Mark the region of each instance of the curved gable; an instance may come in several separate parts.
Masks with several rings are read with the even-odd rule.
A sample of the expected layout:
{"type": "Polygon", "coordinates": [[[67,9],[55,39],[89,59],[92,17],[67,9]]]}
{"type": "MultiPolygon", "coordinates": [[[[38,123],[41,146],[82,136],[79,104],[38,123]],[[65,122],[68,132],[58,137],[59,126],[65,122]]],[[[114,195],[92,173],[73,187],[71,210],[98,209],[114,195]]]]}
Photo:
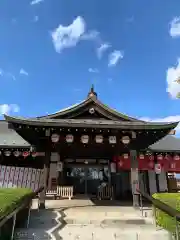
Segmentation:
{"type": "Polygon", "coordinates": [[[91,95],[89,94],[87,99],[78,104],[76,104],[53,114],[48,115],[44,116],[38,117],[38,119],[103,119],[107,120],[126,121],[134,121],[145,122],[140,120],[139,120],[118,112],[106,105],[101,102],[97,99],[97,94],[93,93],[91,95]]]}

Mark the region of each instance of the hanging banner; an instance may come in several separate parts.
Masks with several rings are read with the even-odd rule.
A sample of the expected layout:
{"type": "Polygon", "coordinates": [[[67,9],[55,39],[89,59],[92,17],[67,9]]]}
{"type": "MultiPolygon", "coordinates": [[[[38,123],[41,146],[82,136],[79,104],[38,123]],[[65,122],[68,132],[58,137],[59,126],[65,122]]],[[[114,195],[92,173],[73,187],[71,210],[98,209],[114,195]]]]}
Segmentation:
{"type": "Polygon", "coordinates": [[[126,157],[126,153],[125,155],[125,159],[124,156],[118,156],[117,159],[117,165],[119,169],[128,170],[132,169],[131,168],[130,156],[129,158],[129,155],[127,159],[126,157]]]}
{"type": "Polygon", "coordinates": [[[141,170],[148,170],[148,162],[149,162],[147,157],[143,155],[141,156],[140,154],[138,158],[137,156],[138,164],[138,169],[141,170]]]}
{"type": "Polygon", "coordinates": [[[173,160],[175,161],[179,161],[180,159],[179,155],[174,155],[173,160]]]}
{"type": "Polygon", "coordinates": [[[150,161],[154,161],[154,155],[151,154],[147,155],[147,156],[149,160],[150,161]]]}
{"type": "Polygon", "coordinates": [[[154,170],[155,163],[153,162],[155,161],[148,161],[148,170],[154,170]]]}
{"type": "Polygon", "coordinates": [[[179,161],[177,156],[173,156],[175,157],[172,157],[171,161],[169,161],[169,167],[168,171],[171,172],[180,173],[180,158],[179,161]]]}
{"type": "Polygon", "coordinates": [[[154,161],[153,161],[154,159],[152,155],[148,155],[140,154],[137,158],[138,162],[138,166],[139,170],[150,170],[154,169],[154,161]]]}
{"type": "Polygon", "coordinates": [[[163,161],[163,157],[164,158],[162,154],[158,154],[157,157],[157,161],[163,161]]]}

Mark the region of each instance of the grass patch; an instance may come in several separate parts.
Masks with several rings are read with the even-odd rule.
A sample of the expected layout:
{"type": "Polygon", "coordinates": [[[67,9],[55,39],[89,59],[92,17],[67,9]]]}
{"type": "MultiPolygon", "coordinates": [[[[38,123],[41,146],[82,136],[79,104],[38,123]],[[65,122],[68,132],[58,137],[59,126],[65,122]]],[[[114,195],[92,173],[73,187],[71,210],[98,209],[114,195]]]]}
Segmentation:
{"type": "Polygon", "coordinates": [[[23,188],[3,188],[5,189],[0,189],[0,218],[1,218],[12,212],[15,208],[21,204],[25,198],[29,196],[32,192],[31,189],[23,188]]]}
{"type": "MultiPolygon", "coordinates": [[[[173,233],[177,232],[176,231],[176,223],[175,219],[164,212],[158,209],[156,209],[156,222],[158,226],[162,227],[167,230],[173,233]]],[[[152,197],[161,201],[175,209],[179,211],[180,211],[180,193],[154,193],[152,197]]],[[[179,225],[179,230],[180,228],[180,223],[179,225]]]]}

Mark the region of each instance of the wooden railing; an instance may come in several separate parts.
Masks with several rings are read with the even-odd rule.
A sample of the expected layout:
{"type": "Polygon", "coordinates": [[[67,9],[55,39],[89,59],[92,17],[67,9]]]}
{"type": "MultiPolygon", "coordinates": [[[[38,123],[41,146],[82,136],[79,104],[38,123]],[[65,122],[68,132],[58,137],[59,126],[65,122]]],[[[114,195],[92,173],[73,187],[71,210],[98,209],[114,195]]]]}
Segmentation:
{"type": "Polygon", "coordinates": [[[73,186],[58,186],[57,189],[57,195],[58,197],[67,198],[68,198],[70,201],[73,196],[73,186]]]}
{"type": "Polygon", "coordinates": [[[175,240],[180,240],[180,212],[170,206],[159,200],[154,198],[147,193],[141,190],[138,190],[138,191],[140,195],[140,208],[142,212],[142,217],[143,215],[143,203],[142,198],[144,198],[150,202],[153,206],[154,214],[155,222],[156,220],[156,209],[160,210],[171,217],[175,220],[175,232],[171,232],[175,240]]]}
{"type": "Polygon", "coordinates": [[[98,188],[97,195],[98,200],[112,200],[113,198],[113,187],[108,185],[104,186],[101,186],[98,188]]]}
{"type": "Polygon", "coordinates": [[[56,199],[57,198],[69,198],[67,199],[71,200],[73,196],[73,186],[57,186],[57,189],[55,190],[47,190],[46,193],[47,196],[52,196],[56,199]]]}
{"type": "Polygon", "coordinates": [[[37,191],[33,192],[27,196],[25,196],[22,200],[21,204],[20,204],[11,212],[7,214],[7,215],[0,218],[0,239],[13,239],[14,237],[14,231],[17,226],[22,223],[22,221],[26,223],[26,227],[28,227],[29,223],[30,213],[32,201],[32,199],[36,197],[39,193],[43,191],[44,187],[40,187],[37,191]]]}

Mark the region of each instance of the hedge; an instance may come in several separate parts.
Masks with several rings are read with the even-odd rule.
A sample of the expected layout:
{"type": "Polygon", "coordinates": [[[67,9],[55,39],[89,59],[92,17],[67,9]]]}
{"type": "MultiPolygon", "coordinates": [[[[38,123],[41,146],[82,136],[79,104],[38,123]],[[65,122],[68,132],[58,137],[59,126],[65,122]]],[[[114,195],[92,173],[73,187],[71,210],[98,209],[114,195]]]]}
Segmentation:
{"type": "Polygon", "coordinates": [[[31,189],[23,188],[4,188],[0,189],[0,219],[5,216],[9,213],[13,211],[22,201],[32,193],[31,189]]]}
{"type": "MultiPolygon", "coordinates": [[[[176,231],[176,223],[175,219],[164,212],[158,209],[156,209],[156,224],[161,227],[167,230],[172,233],[175,233],[176,231]]],[[[161,201],[174,208],[179,211],[180,211],[180,193],[156,193],[152,195],[152,197],[161,201]]],[[[180,228],[180,223],[179,226],[180,228]]]]}

